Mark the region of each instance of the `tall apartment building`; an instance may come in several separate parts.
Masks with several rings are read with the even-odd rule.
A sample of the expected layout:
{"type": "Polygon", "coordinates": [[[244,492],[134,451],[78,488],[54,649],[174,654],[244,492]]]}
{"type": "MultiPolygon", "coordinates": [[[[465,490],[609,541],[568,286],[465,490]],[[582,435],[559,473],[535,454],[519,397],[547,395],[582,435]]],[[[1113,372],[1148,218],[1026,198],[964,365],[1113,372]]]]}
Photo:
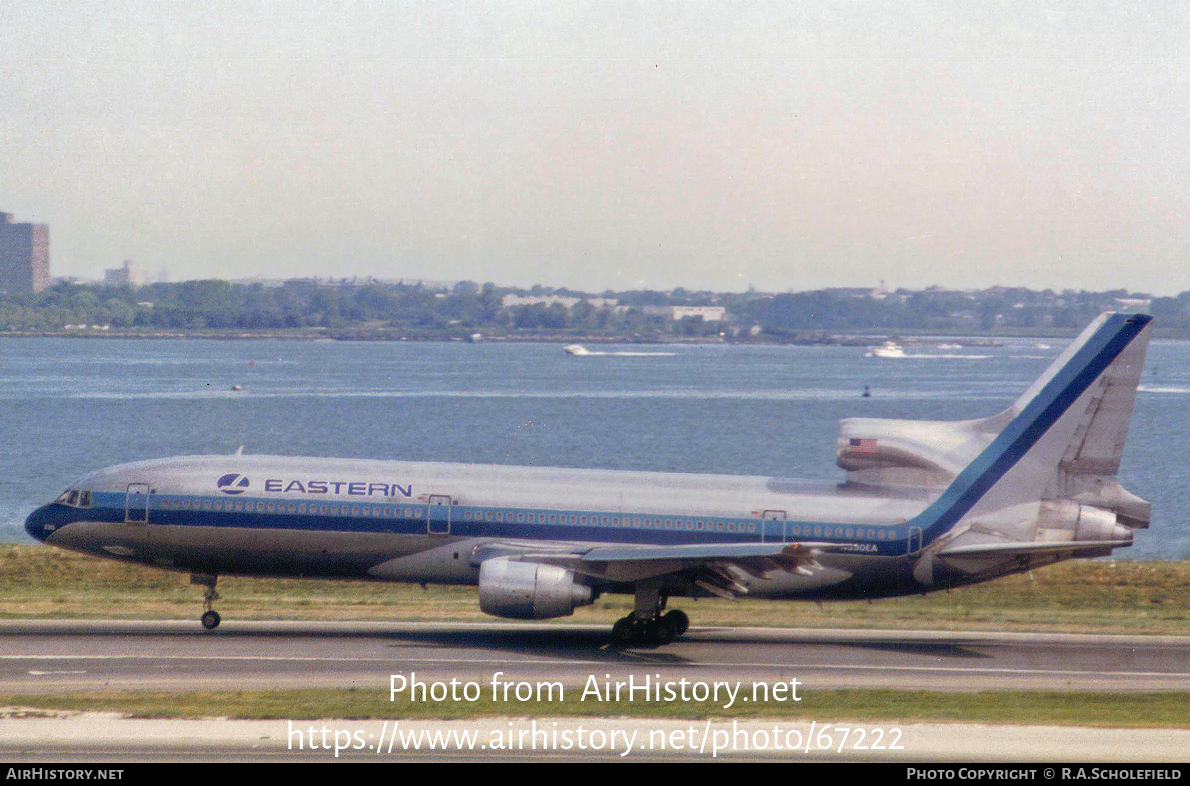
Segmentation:
{"type": "Polygon", "coordinates": [[[125,260],[121,268],[106,269],[104,283],[111,285],[130,285],[136,287],[145,285],[147,277],[143,271],[131,260],[125,260]]]}
{"type": "Polygon", "coordinates": [[[40,292],[51,285],[49,265],[49,230],[47,224],[14,223],[12,214],[0,212],[0,290],[12,293],[40,292]]]}

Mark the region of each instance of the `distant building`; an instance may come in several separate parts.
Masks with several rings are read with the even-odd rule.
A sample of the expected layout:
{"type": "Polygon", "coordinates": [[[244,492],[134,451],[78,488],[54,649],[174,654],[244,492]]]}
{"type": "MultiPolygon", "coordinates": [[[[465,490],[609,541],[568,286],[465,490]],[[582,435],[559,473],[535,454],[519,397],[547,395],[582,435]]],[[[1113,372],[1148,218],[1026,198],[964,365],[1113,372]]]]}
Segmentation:
{"type": "Polygon", "coordinates": [[[585,301],[596,308],[613,307],[617,305],[618,301],[612,298],[590,297],[583,298],[577,297],[551,295],[547,296],[523,296],[512,294],[507,294],[502,297],[502,306],[506,308],[527,305],[543,305],[547,306],[560,305],[568,309],[581,302],[585,301]]]}
{"type": "Polygon", "coordinates": [[[725,307],[713,306],[642,306],[641,311],[645,314],[675,321],[680,321],[686,318],[702,318],[704,322],[712,322],[725,321],[727,317],[727,311],[725,307]]]}
{"type": "Polygon", "coordinates": [[[687,317],[696,318],[700,317],[705,321],[709,322],[718,321],[723,321],[726,317],[726,307],[699,306],[672,306],[671,318],[677,322],[687,317]]]}
{"type": "Polygon", "coordinates": [[[110,285],[128,285],[136,287],[143,286],[146,282],[146,276],[132,260],[125,260],[121,268],[109,269],[105,270],[104,283],[110,285]]]}
{"type": "Polygon", "coordinates": [[[49,287],[51,283],[49,264],[49,232],[47,224],[14,223],[10,213],[0,213],[0,289],[12,293],[37,293],[49,287]]]}

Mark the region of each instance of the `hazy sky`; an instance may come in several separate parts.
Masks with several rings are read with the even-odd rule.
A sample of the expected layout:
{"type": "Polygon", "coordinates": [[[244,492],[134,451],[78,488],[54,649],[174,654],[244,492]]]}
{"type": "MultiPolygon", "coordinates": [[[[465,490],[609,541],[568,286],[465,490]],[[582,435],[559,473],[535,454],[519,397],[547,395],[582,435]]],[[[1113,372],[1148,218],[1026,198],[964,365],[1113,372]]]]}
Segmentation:
{"type": "Polygon", "coordinates": [[[1190,4],[1173,2],[750,2],[210,2],[5,0],[0,25],[0,210],[50,225],[53,274],[98,277],[127,257],[172,279],[367,275],[585,288],[799,289],[865,285],[1129,289],[1169,295],[1190,287],[1190,4]]]}

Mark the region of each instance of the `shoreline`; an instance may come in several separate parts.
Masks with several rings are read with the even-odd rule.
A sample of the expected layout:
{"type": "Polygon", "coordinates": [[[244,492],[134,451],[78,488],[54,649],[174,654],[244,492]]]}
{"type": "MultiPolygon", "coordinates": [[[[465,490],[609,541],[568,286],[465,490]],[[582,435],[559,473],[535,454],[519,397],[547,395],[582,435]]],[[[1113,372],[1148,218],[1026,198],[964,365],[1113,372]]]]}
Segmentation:
{"type": "MultiPolygon", "coordinates": [[[[501,335],[473,334],[466,336],[448,333],[408,333],[395,330],[345,330],[341,331],[277,330],[247,331],[240,330],[140,331],[75,330],[67,331],[0,331],[0,338],[45,338],[98,340],[161,340],[391,342],[414,342],[526,344],[659,345],[770,346],[866,346],[892,339],[909,346],[933,346],[941,342],[957,344],[963,347],[1000,347],[1005,339],[1028,339],[1066,341],[1074,338],[1078,331],[961,334],[905,329],[873,329],[863,331],[809,332],[785,336],[741,337],[704,336],[700,337],[662,336],[543,334],[511,334],[501,335]]],[[[1190,340],[1186,335],[1158,335],[1155,339],[1190,340]]]]}

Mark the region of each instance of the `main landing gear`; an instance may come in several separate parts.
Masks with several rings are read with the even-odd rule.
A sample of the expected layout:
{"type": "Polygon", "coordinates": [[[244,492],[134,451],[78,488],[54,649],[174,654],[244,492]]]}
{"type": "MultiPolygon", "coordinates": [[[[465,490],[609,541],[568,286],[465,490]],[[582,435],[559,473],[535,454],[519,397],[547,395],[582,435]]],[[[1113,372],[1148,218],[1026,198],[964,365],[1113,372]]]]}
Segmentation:
{"type": "Polygon", "coordinates": [[[623,617],[614,624],[612,630],[612,643],[623,645],[640,644],[649,644],[660,645],[669,643],[686,631],[689,626],[688,616],[680,610],[674,610],[643,620],[636,617],[635,613],[623,617]]]}
{"type": "Polygon", "coordinates": [[[221,621],[220,614],[212,609],[213,602],[221,598],[215,588],[218,576],[211,574],[192,574],[190,580],[191,584],[206,586],[204,597],[204,612],[199,620],[205,629],[211,630],[217,627],[221,621]]]}
{"type": "Polygon", "coordinates": [[[673,610],[662,614],[667,598],[660,593],[660,582],[638,582],[635,591],[635,608],[633,612],[617,621],[613,626],[611,634],[612,642],[619,645],[644,644],[660,645],[669,643],[687,631],[689,624],[689,617],[681,610],[673,610]]]}

